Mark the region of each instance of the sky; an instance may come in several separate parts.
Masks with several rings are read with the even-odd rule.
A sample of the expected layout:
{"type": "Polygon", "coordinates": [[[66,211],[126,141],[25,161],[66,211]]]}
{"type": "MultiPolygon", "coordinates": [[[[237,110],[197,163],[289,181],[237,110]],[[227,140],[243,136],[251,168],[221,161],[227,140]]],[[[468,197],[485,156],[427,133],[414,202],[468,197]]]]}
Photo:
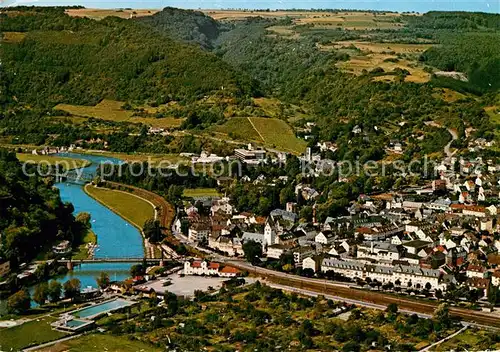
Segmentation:
{"type": "Polygon", "coordinates": [[[347,9],[371,9],[375,10],[408,11],[424,12],[434,10],[454,11],[458,10],[500,13],[500,0],[306,0],[187,0],[0,0],[0,6],[32,5],[43,6],[57,6],[80,5],[90,8],[148,8],[155,9],[169,6],[194,9],[203,8],[203,9],[212,8],[216,9],[227,8],[264,9],[262,8],[279,9],[295,8],[306,9],[312,8],[347,9]]]}

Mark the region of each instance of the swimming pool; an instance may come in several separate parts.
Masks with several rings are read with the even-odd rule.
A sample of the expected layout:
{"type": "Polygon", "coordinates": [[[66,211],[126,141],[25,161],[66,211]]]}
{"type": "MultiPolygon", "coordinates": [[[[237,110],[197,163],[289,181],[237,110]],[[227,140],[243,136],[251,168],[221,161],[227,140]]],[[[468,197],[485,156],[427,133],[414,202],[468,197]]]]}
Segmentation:
{"type": "Polygon", "coordinates": [[[109,312],[125,307],[130,306],[135,304],[136,302],[129,301],[124,299],[117,298],[110,301],[105,302],[98,304],[69,313],[73,316],[77,318],[83,318],[90,319],[101,314],[109,312]]]}
{"type": "Polygon", "coordinates": [[[88,321],[81,320],[75,319],[74,319],[67,321],[65,324],[67,327],[74,328],[82,326],[89,323],[88,321]]]}
{"type": "Polygon", "coordinates": [[[72,319],[68,320],[68,316],[63,316],[58,320],[50,325],[55,329],[60,330],[68,332],[80,332],[88,329],[95,325],[94,321],[90,320],[72,319]]]}

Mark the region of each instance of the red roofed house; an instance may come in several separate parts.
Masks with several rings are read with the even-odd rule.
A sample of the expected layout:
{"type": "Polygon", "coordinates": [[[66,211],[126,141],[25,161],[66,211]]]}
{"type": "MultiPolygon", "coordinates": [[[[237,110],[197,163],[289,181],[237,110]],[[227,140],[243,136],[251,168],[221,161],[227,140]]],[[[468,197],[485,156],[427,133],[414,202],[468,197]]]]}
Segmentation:
{"type": "Polygon", "coordinates": [[[469,264],[466,270],[466,276],[469,278],[485,278],[486,272],[486,268],[482,266],[479,265],[469,264]]]}
{"type": "Polygon", "coordinates": [[[235,277],[239,275],[240,271],[234,267],[226,266],[219,270],[219,276],[224,277],[235,277]]]}
{"type": "Polygon", "coordinates": [[[208,262],[204,260],[193,260],[184,262],[184,269],[183,271],[184,275],[198,275],[217,276],[230,277],[237,276],[239,272],[238,270],[232,267],[227,266],[223,267],[218,263],[212,262],[208,262]]]}

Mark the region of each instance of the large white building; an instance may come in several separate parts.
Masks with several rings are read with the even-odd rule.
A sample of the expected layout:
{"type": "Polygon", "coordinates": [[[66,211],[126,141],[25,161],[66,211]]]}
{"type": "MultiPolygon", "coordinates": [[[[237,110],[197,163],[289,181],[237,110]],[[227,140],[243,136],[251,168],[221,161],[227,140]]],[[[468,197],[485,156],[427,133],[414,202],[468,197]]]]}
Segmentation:
{"type": "MultiPolygon", "coordinates": [[[[392,266],[385,266],[366,264],[359,261],[346,261],[329,258],[324,258],[321,263],[321,272],[333,271],[351,279],[364,279],[369,278],[372,280],[376,280],[381,283],[389,283],[398,284],[402,287],[418,289],[424,289],[430,285],[430,289],[437,289],[446,290],[446,285],[442,280],[442,272],[438,270],[422,268],[418,266],[406,266],[402,265],[392,266]]],[[[306,258],[303,263],[303,267],[313,268],[315,264],[312,258],[306,258]]]]}

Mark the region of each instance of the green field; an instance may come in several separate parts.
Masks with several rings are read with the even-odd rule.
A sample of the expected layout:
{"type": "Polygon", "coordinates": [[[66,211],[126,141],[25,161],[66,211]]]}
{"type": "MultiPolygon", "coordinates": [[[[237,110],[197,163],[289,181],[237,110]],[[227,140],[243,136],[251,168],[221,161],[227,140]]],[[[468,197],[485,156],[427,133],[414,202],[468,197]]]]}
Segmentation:
{"type": "Polygon", "coordinates": [[[85,190],[88,194],[119,215],[139,228],[142,228],[146,220],[154,218],[154,209],[150,203],[136,196],[122,191],[112,190],[104,188],[98,188],[86,185],[85,190]]]}
{"type": "Polygon", "coordinates": [[[278,150],[300,154],[304,152],[307,144],[306,142],[296,137],[292,127],[282,120],[277,118],[249,117],[235,117],[230,119],[224,124],[213,128],[217,132],[222,133],[235,140],[239,140],[256,142],[278,150]]]}
{"type": "Polygon", "coordinates": [[[488,338],[492,335],[488,331],[475,329],[476,328],[471,328],[466,330],[460,334],[449,340],[433,348],[432,351],[449,351],[454,350],[458,351],[475,350],[490,350],[492,351],[500,349],[500,344],[492,342],[490,338],[488,338]]]}
{"type": "Polygon", "coordinates": [[[297,154],[300,154],[304,152],[307,145],[305,141],[301,140],[295,136],[293,129],[285,121],[274,118],[269,118],[249,117],[249,119],[252,123],[254,127],[263,139],[265,144],[273,148],[297,154]]]}
{"type": "Polygon", "coordinates": [[[216,196],[220,196],[220,194],[216,189],[212,188],[198,188],[194,189],[184,189],[183,196],[186,197],[205,197],[216,196]]]}
{"type": "Polygon", "coordinates": [[[90,165],[91,163],[90,161],[79,159],[74,159],[66,157],[53,156],[49,155],[36,155],[20,153],[16,153],[16,157],[22,162],[42,163],[46,165],[52,165],[50,166],[61,165],[64,170],[70,170],[85,167],[90,165]]]}
{"type": "Polygon", "coordinates": [[[60,352],[64,351],[77,352],[91,352],[95,351],[120,352],[151,352],[162,351],[162,349],[156,348],[148,344],[138,341],[131,340],[127,337],[123,336],[123,337],[114,336],[106,334],[92,334],[66,341],[44,349],[39,351],[48,352],[60,352]]]}
{"type": "Polygon", "coordinates": [[[169,166],[169,162],[171,164],[189,164],[189,159],[188,159],[177,154],[144,154],[140,153],[128,154],[124,153],[104,152],[93,152],[91,151],[87,152],[83,151],[78,153],[84,154],[116,158],[122,160],[126,162],[149,162],[154,165],[165,166],[169,166]]]}
{"type": "Polygon", "coordinates": [[[170,118],[138,117],[133,117],[133,111],[123,109],[122,106],[126,103],[118,101],[104,99],[98,104],[94,106],[88,106],[64,104],[58,104],[54,109],[64,111],[78,117],[89,117],[118,122],[141,123],[153,126],[153,127],[164,128],[179,127],[183,121],[183,119],[170,118]]]}
{"type": "Polygon", "coordinates": [[[58,331],[52,330],[50,324],[56,321],[57,319],[53,317],[47,316],[10,328],[6,328],[0,329],[0,351],[18,351],[26,347],[40,344],[58,339],[68,335],[58,331]]]}
{"type": "Polygon", "coordinates": [[[490,107],[486,107],[485,110],[488,115],[493,123],[497,126],[495,129],[495,136],[497,143],[497,144],[494,148],[498,151],[500,147],[498,144],[500,141],[500,107],[496,106],[492,106],[490,107]]]}
{"type": "Polygon", "coordinates": [[[74,252],[72,258],[76,260],[81,260],[90,258],[89,257],[87,248],[87,244],[90,243],[96,244],[97,242],[97,237],[95,233],[91,230],[89,230],[82,240],[82,243],[78,248],[76,252],[74,252]]]}
{"type": "Polygon", "coordinates": [[[262,143],[263,139],[259,135],[250,122],[247,117],[233,117],[226,122],[222,125],[214,126],[214,130],[217,132],[223,133],[234,139],[249,141],[253,141],[262,143]]]}

